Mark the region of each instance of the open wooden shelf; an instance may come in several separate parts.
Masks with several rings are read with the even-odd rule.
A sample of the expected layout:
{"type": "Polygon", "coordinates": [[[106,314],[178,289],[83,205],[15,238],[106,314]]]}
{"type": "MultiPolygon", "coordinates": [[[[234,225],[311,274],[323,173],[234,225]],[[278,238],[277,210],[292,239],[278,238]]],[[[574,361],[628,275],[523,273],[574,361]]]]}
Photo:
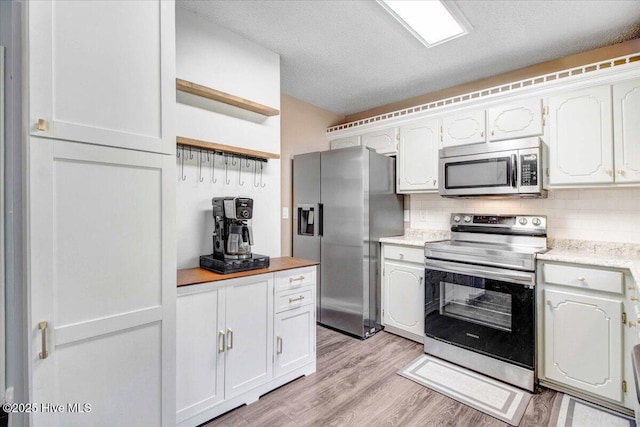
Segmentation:
{"type": "Polygon", "coordinates": [[[176,81],[176,86],[177,90],[220,102],[260,114],[266,116],[276,116],[280,114],[279,110],[233,95],[204,86],[192,82],[177,78],[176,81]]]}
{"type": "Polygon", "coordinates": [[[278,154],[242,148],[216,143],[178,136],[176,139],[177,144],[216,152],[226,153],[243,157],[267,161],[269,159],[280,159],[280,155],[278,154]]]}

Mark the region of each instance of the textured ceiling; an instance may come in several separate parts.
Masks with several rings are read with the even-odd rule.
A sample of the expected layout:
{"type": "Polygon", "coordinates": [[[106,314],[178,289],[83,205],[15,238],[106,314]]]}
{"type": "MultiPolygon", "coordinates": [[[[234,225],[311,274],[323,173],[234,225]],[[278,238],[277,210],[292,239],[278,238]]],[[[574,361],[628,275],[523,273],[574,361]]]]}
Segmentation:
{"type": "Polygon", "coordinates": [[[217,25],[222,26],[281,55],[281,91],[330,111],[345,115],[564,56],[640,37],[640,0],[572,0],[568,1],[550,0],[531,1],[527,0],[459,0],[455,2],[473,27],[471,34],[431,48],[424,47],[372,0],[275,0],[231,1],[178,0],[179,7],[198,13],[217,25]]]}

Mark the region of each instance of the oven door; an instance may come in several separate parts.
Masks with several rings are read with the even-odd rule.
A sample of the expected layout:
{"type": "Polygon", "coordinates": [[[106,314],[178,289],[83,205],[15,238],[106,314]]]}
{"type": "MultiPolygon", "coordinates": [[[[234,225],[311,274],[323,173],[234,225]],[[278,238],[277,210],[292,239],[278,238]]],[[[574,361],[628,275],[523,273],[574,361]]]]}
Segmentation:
{"type": "Polygon", "coordinates": [[[439,193],[444,196],[495,195],[518,194],[517,162],[518,152],[514,150],[487,154],[480,154],[441,158],[440,162],[439,193]]]}
{"type": "Polygon", "coordinates": [[[445,261],[426,259],[425,266],[425,334],[432,338],[530,369],[534,369],[535,337],[534,338],[535,312],[534,306],[535,296],[534,289],[535,273],[517,271],[445,261]]]}

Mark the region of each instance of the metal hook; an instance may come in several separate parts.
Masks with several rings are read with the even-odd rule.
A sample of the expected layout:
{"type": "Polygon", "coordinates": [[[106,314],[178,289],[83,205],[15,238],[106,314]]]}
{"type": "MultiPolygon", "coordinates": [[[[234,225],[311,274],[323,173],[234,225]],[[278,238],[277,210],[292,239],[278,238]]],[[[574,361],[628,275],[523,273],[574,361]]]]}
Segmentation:
{"type": "Polygon", "coordinates": [[[203,182],[202,171],[202,152],[203,151],[199,150],[198,155],[199,177],[200,177],[198,181],[203,182]]]}
{"type": "Polygon", "coordinates": [[[232,156],[232,166],[236,166],[237,162],[237,158],[234,156],[232,156]]]}
{"type": "Polygon", "coordinates": [[[225,173],[225,181],[227,185],[230,184],[230,180],[228,178],[228,155],[226,154],[224,155],[225,173]]]}
{"type": "Polygon", "coordinates": [[[190,160],[193,160],[193,154],[192,149],[193,148],[189,147],[189,152],[190,160]]]}
{"type": "Polygon", "coordinates": [[[244,167],[249,168],[250,166],[250,160],[252,159],[246,158],[246,166],[244,167]]]}
{"type": "Polygon", "coordinates": [[[211,163],[212,167],[212,180],[211,182],[215,184],[216,182],[217,184],[217,180],[215,177],[215,168],[216,152],[214,151],[212,155],[211,163]]]}
{"type": "Polygon", "coordinates": [[[242,159],[240,158],[238,162],[238,182],[239,186],[243,186],[244,185],[244,181],[242,181],[242,159]]]}
{"type": "Polygon", "coordinates": [[[254,187],[259,187],[259,181],[257,184],[257,162],[254,158],[253,162],[254,164],[254,170],[253,183],[254,187]]]}
{"type": "Polygon", "coordinates": [[[264,162],[261,161],[260,166],[260,187],[262,188],[266,187],[266,183],[263,184],[263,168],[264,162]]]}
{"type": "Polygon", "coordinates": [[[182,146],[182,155],[180,156],[181,162],[181,169],[182,181],[186,181],[186,176],[184,173],[184,163],[185,159],[184,150],[184,146],[182,146]]]}

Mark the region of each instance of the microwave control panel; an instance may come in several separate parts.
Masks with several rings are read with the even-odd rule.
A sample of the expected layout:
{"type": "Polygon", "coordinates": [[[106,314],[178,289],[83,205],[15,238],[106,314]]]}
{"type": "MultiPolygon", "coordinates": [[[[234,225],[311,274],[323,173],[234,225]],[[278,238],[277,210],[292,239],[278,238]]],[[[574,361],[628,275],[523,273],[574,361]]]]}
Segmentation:
{"type": "Polygon", "coordinates": [[[520,186],[538,186],[538,154],[524,154],[520,156],[521,175],[520,186]]]}

